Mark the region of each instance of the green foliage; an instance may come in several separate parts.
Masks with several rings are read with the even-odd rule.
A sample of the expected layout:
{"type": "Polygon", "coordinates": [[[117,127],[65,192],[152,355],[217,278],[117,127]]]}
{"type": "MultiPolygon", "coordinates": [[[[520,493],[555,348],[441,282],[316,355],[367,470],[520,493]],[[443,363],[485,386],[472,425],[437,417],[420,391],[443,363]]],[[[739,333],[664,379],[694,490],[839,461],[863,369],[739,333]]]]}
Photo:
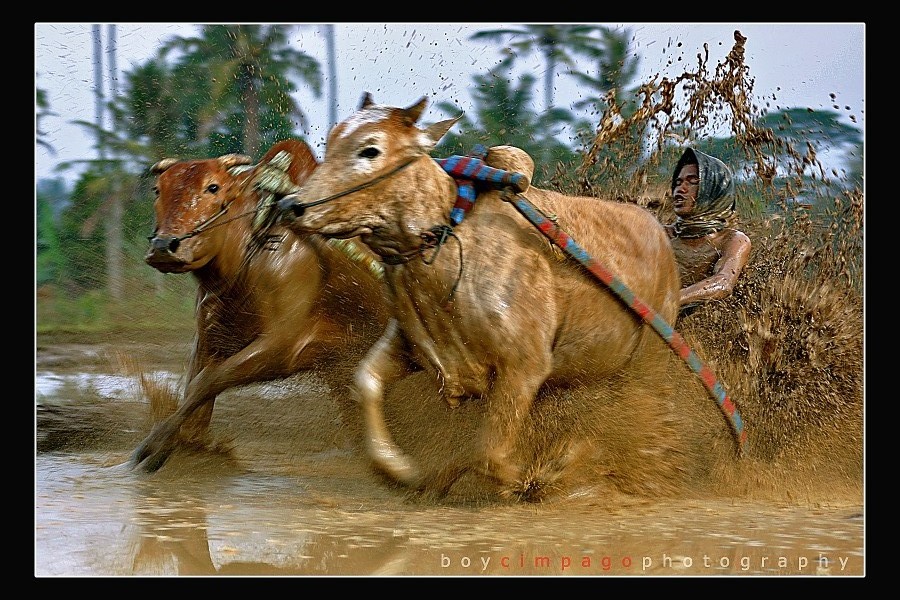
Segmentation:
{"type": "Polygon", "coordinates": [[[63,266],[64,258],[59,239],[58,227],[52,202],[45,194],[38,193],[36,203],[36,285],[41,285],[56,280],[63,266]]]}
{"type": "MultiPolygon", "coordinates": [[[[244,129],[246,122],[246,116],[239,110],[225,118],[219,127],[209,133],[207,143],[202,153],[203,156],[219,156],[230,153],[245,153],[244,138],[244,129]]],[[[292,124],[285,115],[266,108],[260,115],[260,132],[261,148],[267,148],[278,141],[295,136],[292,124]]]]}
{"type": "Polygon", "coordinates": [[[511,64],[517,57],[527,55],[534,51],[540,52],[546,65],[544,71],[544,83],[545,111],[549,111],[553,108],[554,86],[553,80],[556,74],[557,65],[561,64],[571,67],[575,65],[574,56],[583,56],[596,59],[603,55],[598,40],[591,35],[595,32],[604,28],[594,25],[569,25],[561,24],[545,25],[527,24],[518,29],[499,29],[478,31],[469,38],[476,41],[501,42],[509,37],[508,56],[511,64]]]}
{"type": "MultiPolygon", "coordinates": [[[[539,183],[550,175],[550,165],[574,160],[575,154],[554,136],[563,124],[571,122],[573,116],[567,111],[558,108],[538,115],[529,109],[533,102],[533,90],[535,79],[531,74],[523,74],[518,81],[518,86],[514,85],[509,75],[503,73],[510,64],[506,60],[484,75],[474,75],[472,91],[475,112],[474,119],[465,114],[457,125],[459,133],[448,132],[435,149],[435,153],[444,156],[467,153],[478,143],[488,147],[496,145],[513,145],[521,148],[530,154],[536,162],[535,182],[539,183]]],[[[455,104],[445,102],[436,104],[439,109],[451,116],[457,116],[461,111],[455,104]]]]}
{"type": "Polygon", "coordinates": [[[796,108],[789,108],[765,115],[758,120],[758,125],[772,130],[778,138],[784,142],[776,158],[781,165],[788,167],[799,159],[801,165],[814,167],[813,161],[818,155],[832,152],[843,153],[850,158],[850,169],[842,174],[835,172],[831,174],[841,183],[840,187],[846,190],[862,187],[862,155],[863,141],[862,132],[855,127],[839,120],[839,114],[833,111],[796,108]]]}
{"type": "Polygon", "coordinates": [[[95,168],[87,170],[77,183],[67,203],[63,206],[57,219],[53,217],[54,206],[60,206],[49,192],[39,195],[37,270],[38,288],[36,306],[38,331],[120,331],[147,328],[190,328],[197,283],[189,276],[165,277],[144,263],[143,256],[147,249],[147,238],[153,227],[151,179],[114,171],[105,174],[95,168]],[[121,249],[124,271],[123,298],[111,299],[107,287],[107,267],[104,259],[106,238],[105,213],[111,194],[119,194],[123,205],[123,245],[121,249]]]}
{"type": "Polygon", "coordinates": [[[41,120],[49,116],[57,115],[51,111],[48,98],[44,89],[36,88],[35,104],[37,108],[35,121],[36,135],[36,143],[48,150],[52,154],[56,152],[53,146],[46,141],[46,133],[41,128],[41,120]]]}
{"type": "Polygon", "coordinates": [[[824,143],[837,146],[852,145],[856,146],[862,144],[862,133],[856,128],[839,120],[839,114],[829,110],[815,110],[807,108],[790,108],[767,114],[758,119],[758,125],[764,127],[775,130],[781,138],[797,144],[803,144],[809,142],[817,146],[824,143]]]}
{"type": "MultiPolygon", "coordinates": [[[[141,284],[128,288],[124,300],[111,300],[104,289],[95,289],[73,293],[58,285],[50,283],[40,287],[36,299],[37,333],[87,333],[134,332],[145,333],[150,329],[189,332],[194,330],[194,297],[196,285],[190,277],[169,277],[161,292],[154,294],[143,293],[141,284]]],[[[135,284],[139,281],[135,279],[129,283],[135,284]]]]}
{"type": "Polygon", "coordinates": [[[238,150],[251,155],[257,154],[261,148],[262,128],[266,124],[278,131],[291,130],[290,121],[295,118],[302,126],[308,119],[291,95],[296,89],[291,77],[297,77],[310,87],[317,98],[321,93],[322,76],[318,61],[291,46],[287,35],[292,26],[282,25],[206,25],[199,37],[175,37],[160,49],[160,57],[166,57],[173,49],[181,52],[174,69],[177,80],[185,84],[179,89],[193,109],[190,114],[198,121],[198,137],[213,139],[210,149],[212,155],[221,147],[234,148],[234,123],[239,122],[243,124],[238,150]]]}
{"type": "Polygon", "coordinates": [[[106,281],[106,267],[103,260],[106,240],[105,222],[113,195],[118,195],[123,207],[123,252],[126,263],[144,267],[142,257],[146,249],[146,240],[153,227],[151,180],[146,177],[137,177],[121,171],[102,172],[97,168],[91,168],[84,173],[76,184],[69,202],[59,216],[57,229],[53,232],[50,228],[55,222],[49,214],[38,216],[39,227],[49,241],[52,232],[56,244],[38,252],[42,260],[54,265],[54,280],[74,293],[104,286],[106,281]],[[58,250],[44,257],[52,248],[58,250]]]}
{"type": "Polygon", "coordinates": [[[125,74],[125,84],[123,93],[112,107],[115,122],[119,130],[125,133],[122,146],[118,149],[123,153],[138,157],[148,165],[164,157],[192,157],[202,151],[203,140],[198,138],[199,124],[196,116],[201,108],[202,89],[207,83],[202,79],[190,83],[191,94],[182,93],[191,74],[182,69],[174,70],[161,60],[153,59],[125,74]]]}
{"type": "Polygon", "coordinates": [[[104,256],[103,244],[104,238],[102,227],[100,227],[98,214],[102,204],[102,193],[106,188],[106,178],[95,169],[89,169],[84,173],[76,184],[71,197],[71,203],[61,215],[59,235],[59,242],[63,255],[61,281],[72,287],[77,291],[83,291],[103,286],[105,267],[98,263],[98,257],[104,256]]]}
{"type": "Polygon", "coordinates": [[[608,106],[604,97],[611,91],[615,91],[621,105],[621,113],[626,118],[632,115],[637,108],[636,95],[637,87],[629,87],[637,74],[641,60],[637,54],[630,51],[630,41],[633,36],[632,31],[627,28],[620,30],[608,27],[600,27],[597,47],[599,52],[597,76],[571,69],[568,74],[577,80],[583,91],[585,98],[573,104],[574,109],[579,110],[587,108],[592,109],[593,114],[600,115],[608,106]]]}

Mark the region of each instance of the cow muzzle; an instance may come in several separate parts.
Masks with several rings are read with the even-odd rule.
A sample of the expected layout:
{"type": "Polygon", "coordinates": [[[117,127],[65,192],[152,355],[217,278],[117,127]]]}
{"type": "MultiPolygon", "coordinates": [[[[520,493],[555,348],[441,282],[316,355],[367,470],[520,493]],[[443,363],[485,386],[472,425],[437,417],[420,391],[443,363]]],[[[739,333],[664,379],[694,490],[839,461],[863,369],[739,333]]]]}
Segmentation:
{"type": "Polygon", "coordinates": [[[150,238],[150,253],[173,253],[177,251],[181,240],[175,236],[155,235],[150,238]]]}
{"type": "Polygon", "coordinates": [[[184,270],[186,263],[184,257],[176,255],[182,241],[175,236],[154,235],[150,239],[150,246],[144,258],[145,262],[151,266],[162,272],[180,272],[184,270]]]}
{"type": "Polygon", "coordinates": [[[302,203],[298,201],[296,195],[287,195],[277,202],[277,207],[280,212],[282,221],[288,223],[292,220],[303,216],[307,207],[302,203]]]}

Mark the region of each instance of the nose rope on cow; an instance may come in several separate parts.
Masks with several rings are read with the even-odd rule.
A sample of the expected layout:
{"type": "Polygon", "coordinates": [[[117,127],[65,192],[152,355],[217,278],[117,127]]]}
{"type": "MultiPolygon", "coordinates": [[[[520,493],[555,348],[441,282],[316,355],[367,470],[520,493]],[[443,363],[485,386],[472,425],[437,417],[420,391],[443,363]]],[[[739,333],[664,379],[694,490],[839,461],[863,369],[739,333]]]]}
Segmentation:
{"type": "MultiPolygon", "coordinates": [[[[442,247],[450,237],[456,238],[459,249],[459,257],[460,265],[457,278],[445,301],[445,308],[449,308],[453,300],[454,295],[462,276],[463,264],[462,245],[453,231],[453,226],[444,224],[435,226],[421,234],[422,244],[412,251],[388,257],[382,257],[382,261],[390,265],[395,265],[407,262],[415,256],[421,255],[424,263],[430,265],[435,261],[442,247]],[[435,251],[430,259],[424,258],[424,252],[432,247],[435,251]]],[[[370,180],[329,196],[307,203],[293,203],[289,209],[299,216],[308,208],[316,206],[344,197],[372,186],[394,175],[426,154],[416,154],[390,170],[377,176],[370,180]]],[[[474,190],[469,182],[472,201],[474,203],[474,190]]]]}
{"type": "MultiPolygon", "coordinates": [[[[213,228],[223,226],[234,221],[248,216],[265,214],[275,204],[271,199],[277,194],[288,193],[283,189],[285,184],[283,179],[290,181],[286,172],[279,172],[279,176],[273,176],[273,171],[265,170],[259,177],[246,181],[241,187],[240,194],[250,185],[256,186],[264,195],[260,203],[253,209],[242,212],[222,221],[217,222],[223,215],[227,214],[232,202],[224,202],[217,213],[206,219],[186,234],[173,237],[170,243],[178,243],[197,236],[213,228]]],[[[231,168],[230,172],[235,175],[254,167],[243,166],[231,168]]],[[[261,229],[263,224],[257,223],[255,218],[254,228],[261,229]]],[[[155,232],[147,238],[152,241],[157,233],[155,232]]],[[[292,188],[291,193],[297,190],[292,188]]]]}

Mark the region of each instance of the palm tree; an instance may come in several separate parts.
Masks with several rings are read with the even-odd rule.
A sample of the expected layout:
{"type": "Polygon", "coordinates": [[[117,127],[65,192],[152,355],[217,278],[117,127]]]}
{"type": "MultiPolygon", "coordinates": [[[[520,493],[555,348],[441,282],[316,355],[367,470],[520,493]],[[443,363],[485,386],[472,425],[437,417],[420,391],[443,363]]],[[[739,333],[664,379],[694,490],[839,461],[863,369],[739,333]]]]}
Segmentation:
{"type": "Polygon", "coordinates": [[[35,94],[36,112],[35,122],[36,134],[36,143],[44,148],[52,154],[56,153],[55,149],[45,138],[47,133],[41,130],[40,121],[44,118],[51,116],[56,116],[56,114],[50,110],[50,106],[46,91],[37,87],[35,94]]]}
{"type": "Polygon", "coordinates": [[[136,66],[123,74],[124,85],[121,93],[111,99],[107,107],[112,115],[112,127],[109,131],[90,122],[78,120],[73,122],[91,132],[115,156],[115,160],[78,160],[61,163],[59,169],[65,169],[75,164],[85,164],[92,168],[107,165],[133,172],[144,171],[153,163],[164,157],[187,158],[207,155],[208,140],[198,138],[199,124],[196,116],[202,104],[202,98],[196,94],[184,93],[184,75],[177,73],[161,59],[157,58],[136,66]]]}
{"type": "Polygon", "coordinates": [[[36,269],[36,282],[37,286],[58,281],[64,262],[63,254],[59,241],[58,216],[68,199],[68,192],[65,188],[65,183],[63,179],[41,179],[36,186],[36,227],[35,231],[36,253],[35,257],[36,269]]]}
{"type": "MultiPolygon", "coordinates": [[[[598,62],[598,71],[596,77],[577,70],[570,70],[568,74],[575,78],[581,86],[594,94],[573,104],[573,108],[578,109],[594,107],[599,115],[607,107],[604,98],[608,92],[615,90],[618,98],[627,97],[628,87],[637,75],[640,62],[639,55],[630,52],[630,43],[633,36],[632,30],[627,28],[620,30],[608,27],[600,27],[598,47],[601,51],[598,62]]],[[[630,102],[622,100],[622,113],[625,117],[630,116],[636,106],[636,102],[630,102]]]]}
{"type": "Polygon", "coordinates": [[[196,95],[179,93],[179,81],[172,68],[160,59],[152,59],[124,74],[125,85],[122,93],[112,107],[115,132],[119,134],[113,143],[120,156],[129,156],[145,167],[164,157],[189,157],[202,154],[206,140],[198,139],[199,123],[196,116],[200,108],[200,100],[196,95]]]}
{"type": "MultiPolygon", "coordinates": [[[[111,177],[109,193],[107,203],[109,210],[106,220],[106,244],[107,286],[111,298],[118,301],[122,299],[124,269],[122,255],[122,232],[123,202],[118,182],[119,178],[111,177]]],[[[116,54],[116,27],[113,23],[107,27],[107,48],[110,97],[113,104],[118,94],[118,78],[116,54]]],[[[116,154],[113,150],[111,157],[115,160],[116,154]]]]}
{"type": "Polygon", "coordinates": [[[335,28],[333,24],[329,24],[325,26],[325,31],[327,54],[328,82],[329,86],[329,116],[328,127],[329,129],[337,123],[338,106],[337,73],[336,59],[335,36],[335,28]]]}
{"type": "Polygon", "coordinates": [[[197,137],[204,138],[209,133],[238,126],[242,129],[239,150],[254,157],[258,154],[262,142],[260,134],[262,119],[297,118],[301,127],[306,127],[307,118],[291,95],[296,89],[289,76],[296,76],[309,85],[317,98],[321,93],[322,78],[319,63],[309,55],[292,47],[288,39],[290,25],[208,25],[203,27],[199,37],[176,37],[160,49],[160,58],[177,49],[184,53],[175,69],[186,87],[180,91],[203,96],[198,117],[200,125],[197,137]]]}
{"type": "MultiPolygon", "coordinates": [[[[102,42],[100,25],[94,24],[92,28],[93,68],[95,103],[95,124],[98,131],[103,129],[104,107],[104,98],[102,82],[102,42]]],[[[100,137],[97,144],[98,156],[101,160],[105,159],[105,147],[100,137]]]]}
{"type": "Polygon", "coordinates": [[[598,44],[598,40],[591,35],[595,31],[601,27],[594,25],[541,25],[527,24],[518,29],[499,29],[480,31],[470,36],[470,40],[501,41],[510,38],[509,50],[513,59],[517,58],[520,54],[528,54],[536,50],[542,55],[545,63],[544,80],[544,100],[545,110],[551,110],[553,106],[554,90],[554,79],[558,64],[563,63],[571,68],[575,66],[574,56],[583,56],[593,59],[599,59],[602,51],[598,44]]]}

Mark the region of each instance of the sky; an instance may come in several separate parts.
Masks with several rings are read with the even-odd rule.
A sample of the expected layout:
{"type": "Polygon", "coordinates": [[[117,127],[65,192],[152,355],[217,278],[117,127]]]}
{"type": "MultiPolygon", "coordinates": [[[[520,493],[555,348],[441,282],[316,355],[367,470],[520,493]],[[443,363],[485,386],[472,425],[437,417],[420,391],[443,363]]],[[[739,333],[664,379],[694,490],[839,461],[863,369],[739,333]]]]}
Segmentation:
{"type": "MultiPolygon", "coordinates": [[[[712,71],[733,47],[735,29],[747,37],[745,62],[753,79],[756,102],[773,110],[798,107],[837,111],[842,120],[865,131],[865,23],[599,23],[633,32],[632,51],[641,54],[641,67],[635,83],[663,76],[674,77],[697,66],[697,54],[709,48],[708,68],[712,71]]],[[[338,121],[350,116],[367,90],[378,104],[409,106],[424,95],[433,103],[453,101],[464,111],[472,109],[470,90],[473,75],[486,73],[502,59],[499,45],[468,40],[474,31],[521,26],[518,23],[335,23],[338,90],[338,121]]],[[[63,176],[69,182],[76,180],[78,171],[56,172],[59,162],[96,158],[93,142],[84,129],[72,121],[95,122],[95,106],[91,23],[35,23],[35,88],[46,90],[53,115],[41,120],[41,128],[56,154],[35,146],[35,179],[63,176]]],[[[311,122],[304,133],[319,158],[323,158],[325,140],[329,127],[325,36],[322,24],[299,24],[289,36],[296,47],[319,61],[326,79],[320,98],[304,88],[294,94],[311,122]]],[[[176,36],[196,36],[200,26],[188,23],[116,23],[117,87],[124,85],[123,73],[153,57],[160,43],[176,36]]],[[[565,107],[584,97],[571,77],[556,75],[555,102],[565,107]]],[[[522,57],[521,66],[536,76],[535,111],[543,110],[543,65],[537,55],[522,57]]],[[[423,122],[433,122],[449,116],[435,108],[424,113],[423,122]]],[[[108,93],[111,82],[104,51],[103,86],[108,93]]],[[[596,66],[585,61],[578,66],[596,76],[596,66]]],[[[103,49],[108,50],[107,24],[102,24],[103,49]]]]}

